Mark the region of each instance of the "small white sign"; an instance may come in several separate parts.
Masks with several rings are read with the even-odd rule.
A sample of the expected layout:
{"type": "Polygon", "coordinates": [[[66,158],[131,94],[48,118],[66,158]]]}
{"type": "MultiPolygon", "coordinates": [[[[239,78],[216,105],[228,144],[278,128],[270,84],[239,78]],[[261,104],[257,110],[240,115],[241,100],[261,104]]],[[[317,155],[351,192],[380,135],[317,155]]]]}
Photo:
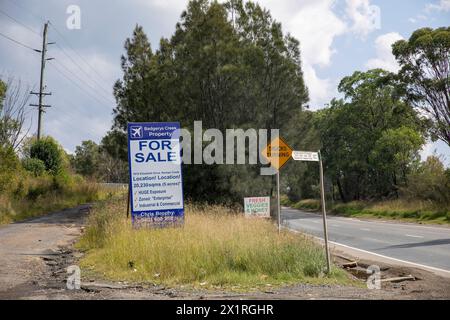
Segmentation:
{"type": "Polygon", "coordinates": [[[270,217],[270,197],[248,197],[244,199],[245,216],[267,217],[270,217]]]}
{"type": "Polygon", "coordinates": [[[297,151],[293,151],[292,154],[292,158],[297,161],[319,161],[319,157],[318,152],[313,152],[297,151]]]}

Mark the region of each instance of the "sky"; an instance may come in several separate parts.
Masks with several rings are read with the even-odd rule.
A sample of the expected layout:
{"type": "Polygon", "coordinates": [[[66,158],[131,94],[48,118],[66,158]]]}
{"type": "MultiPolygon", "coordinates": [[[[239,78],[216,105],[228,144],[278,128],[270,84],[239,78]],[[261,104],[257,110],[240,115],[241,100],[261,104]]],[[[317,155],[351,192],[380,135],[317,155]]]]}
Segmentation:
{"type": "MultiPolygon", "coordinates": [[[[186,8],[187,0],[68,0],[0,0],[0,33],[32,48],[40,49],[43,25],[46,20],[51,22],[48,33],[49,41],[56,42],[48,47],[48,57],[55,58],[47,63],[45,78],[46,90],[53,94],[45,98],[45,103],[51,105],[44,115],[43,134],[55,137],[69,153],[82,141],[90,139],[99,142],[112,125],[112,112],[115,102],[112,92],[113,83],[121,77],[120,57],[124,52],[123,45],[126,38],[130,36],[136,24],[142,25],[151,42],[153,49],[157,49],[160,37],[170,37],[182,11],[186,8]],[[67,21],[74,23],[72,5],[79,7],[79,28],[68,28],[67,21]]],[[[310,105],[312,109],[324,108],[333,97],[340,97],[336,87],[341,79],[357,70],[366,70],[379,67],[391,71],[398,71],[398,66],[391,52],[391,44],[400,39],[407,39],[414,30],[423,27],[433,28],[450,25],[450,0],[257,0],[260,4],[270,10],[274,18],[281,23],[285,32],[289,32],[300,41],[303,69],[310,96],[310,105]]],[[[0,78],[4,79],[12,76],[23,85],[38,90],[40,67],[40,54],[0,36],[0,78]]],[[[429,142],[422,151],[423,158],[436,152],[448,166],[450,162],[450,148],[443,142],[429,142]]],[[[35,133],[37,125],[37,110],[29,106],[28,119],[31,133],[35,133]]],[[[37,97],[32,97],[29,103],[37,103],[37,97]]]]}

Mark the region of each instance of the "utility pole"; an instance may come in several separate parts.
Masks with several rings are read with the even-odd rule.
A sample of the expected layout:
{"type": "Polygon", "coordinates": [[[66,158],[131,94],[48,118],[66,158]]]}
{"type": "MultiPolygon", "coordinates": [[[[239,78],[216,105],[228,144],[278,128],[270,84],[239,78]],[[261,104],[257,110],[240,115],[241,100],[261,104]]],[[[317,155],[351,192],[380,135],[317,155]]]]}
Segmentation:
{"type": "Polygon", "coordinates": [[[48,27],[49,21],[44,24],[42,48],[41,55],[40,83],[40,87],[39,92],[40,93],[32,92],[30,93],[32,94],[38,95],[38,105],[34,104],[29,105],[32,106],[38,107],[38,123],[37,136],[37,140],[40,140],[42,132],[42,115],[45,107],[50,107],[50,105],[43,105],[43,97],[46,95],[51,95],[51,93],[45,93],[44,91],[45,87],[44,82],[44,75],[45,65],[47,60],[52,60],[46,58],[47,49],[47,45],[52,43],[47,43],[47,37],[48,27]]]}

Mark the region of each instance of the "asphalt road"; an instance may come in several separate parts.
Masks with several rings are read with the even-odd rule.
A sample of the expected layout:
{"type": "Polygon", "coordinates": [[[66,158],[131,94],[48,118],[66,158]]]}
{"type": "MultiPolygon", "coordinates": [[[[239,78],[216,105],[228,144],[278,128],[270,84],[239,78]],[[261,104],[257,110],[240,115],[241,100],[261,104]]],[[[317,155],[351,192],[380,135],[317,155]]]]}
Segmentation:
{"type": "MultiPolygon", "coordinates": [[[[415,224],[354,219],[342,217],[328,216],[328,240],[344,245],[392,258],[450,271],[450,228],[446,227],[427,226],[415,224]]],[[[282,208],[282,222],[289,228],[323,238],[323,224],[321,215],[288,208],[282,208]]]]}

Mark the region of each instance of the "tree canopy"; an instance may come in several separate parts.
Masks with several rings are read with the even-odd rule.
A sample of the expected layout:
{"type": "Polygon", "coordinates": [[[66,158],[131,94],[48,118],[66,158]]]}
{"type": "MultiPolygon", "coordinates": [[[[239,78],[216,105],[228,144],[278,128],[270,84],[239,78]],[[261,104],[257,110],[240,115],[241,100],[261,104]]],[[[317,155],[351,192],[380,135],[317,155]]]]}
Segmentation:
{"type": "Polygon", "coordinates": [[[434,134],[440,139],[445,142],[450,146],[450,27],[436,28],[438,29],[424,28],[415,31],[408,40],[400,40],[393,45],[393,53],[401,67],[399,74],[402,80],[405,84],[409,99],[411,103],[428,115],[432,120],[434,124],[434,134]]]}
{"type": "MultiPolygon", "coordinates": [[[[131,37],[125,41],[125,54],[121,60],[123,78],[117,81],[114,90],[117,106],[114,110],[114,125],[103,141],[104,148],[111,154],[115,154],[126,160],[125,130],[128,121],[180,121],[183,128],[193,129],[194,121],[202,120],[203,128],[225,129],[230,128],[279,128],[283,134],[292,123],[291,118],[306,107],[308,95],[302,74],[299,42],[291,36],[283,33],[281,24],[275,21],[267,10],[252,2],[236,1],[221,3],[204,0],[190,1],[176,26],[174,34],[169,39],[161,38],[158,50],[153,51],[148,39],[141,26],[136,26],[131,37]]],[[[260,179],[257,166],[242,168],[234,167],[205,166],[185,166],[184,174],[187,197],[192,196],[208,199],[219,198],[229,199],[241,194],[243,184],[260,179]]],[[[270,182],[252,187],[267,190],[263,185],[270,186],[270,182]]]]}
{"type": "Polygon", "coordinates": [[[330,108],[319,111],[317,123],[321,136],[324,157],[327,171],[338,188],[341,197],[344,201],[386,196],[396,192],[404,179],[410,162],[417,158],[417,154],[424,142],[422,135],[424,128],[423,123],[414,110],[405,102],[401,93],[401,84],[395,79],[395,75],[379,68],[365,72],[356,72],[350,76],[343,78],[339,85],[339,91],[344,94],[345,100],[332,100],[330,108]]]}

